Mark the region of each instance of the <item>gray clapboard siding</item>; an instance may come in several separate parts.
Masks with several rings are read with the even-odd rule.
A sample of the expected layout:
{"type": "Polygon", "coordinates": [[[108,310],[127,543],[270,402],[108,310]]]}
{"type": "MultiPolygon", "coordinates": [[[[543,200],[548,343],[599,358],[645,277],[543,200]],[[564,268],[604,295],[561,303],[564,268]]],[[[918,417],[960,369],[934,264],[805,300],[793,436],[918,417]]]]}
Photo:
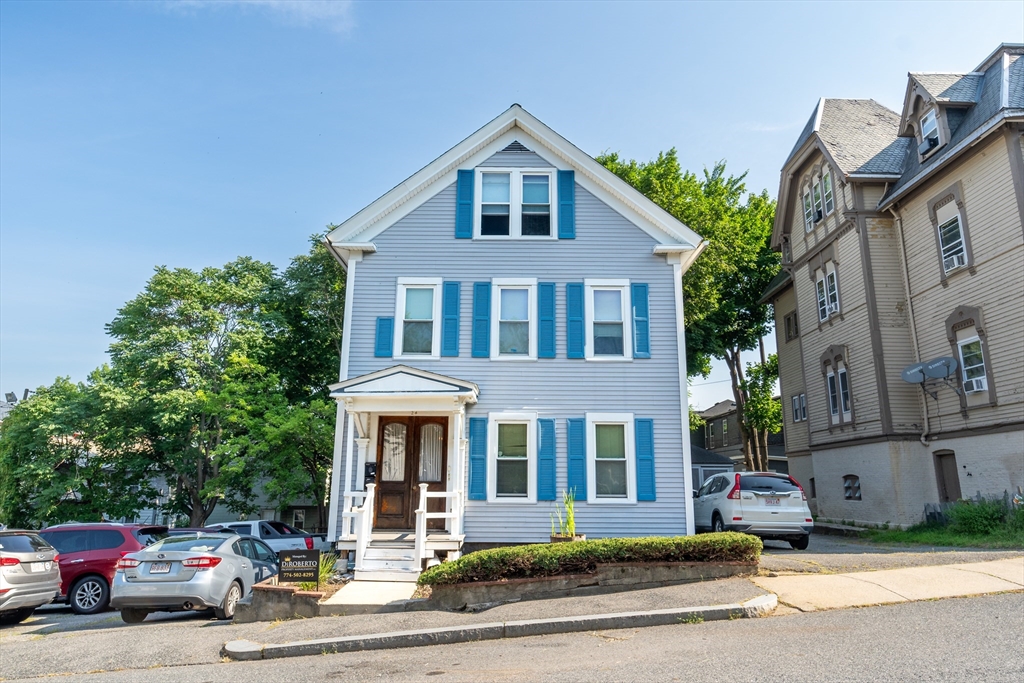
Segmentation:
{"type": "MultiPolygon", "coordinates": [[[[378,252],[366,256],[356,267],[350,341],[350,378],[402,362],[479,384],[481,400],[467,411],[468,417],[483,416],[492,411],[533,411],[556,420],[557,490],[566,488],[566,417],[583,417],[586,412],[629,412],[654,419],[657,501],[626,505],[577,505],[577,529],[591,537],[685,533],[685,499],[680,396],[672,267],[651,252],[656,241],[581,187],[576,185],[576,240],[527,241],[454,240],[455,188],[453,183],[374,239],[378,252]],[[592,362],[566,359],[565,282],[579,282],[586,278],[624,278],[649,284],[652,359],[624,362],[592,362]],[[472,283],[499,277],[532,277],[556,283],[556,358],[533,361],[496,361],[470,357],[472,283]],[[373,357],[375,318],[394,314],[397,276],[439,277],[462,282],[460,357],[412,362],[373,357]]],[[[528,505],[468,501],[465,524],[467,542],[544,541],[550,530],[551,501],[528,505]]]]}

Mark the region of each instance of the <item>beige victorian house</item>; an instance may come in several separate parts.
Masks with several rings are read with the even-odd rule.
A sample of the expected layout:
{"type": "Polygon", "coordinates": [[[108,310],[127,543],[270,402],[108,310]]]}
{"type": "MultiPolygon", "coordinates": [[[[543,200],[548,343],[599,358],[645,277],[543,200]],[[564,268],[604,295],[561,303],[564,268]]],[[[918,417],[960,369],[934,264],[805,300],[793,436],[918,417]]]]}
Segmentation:
{"type": "Polygon", "coordinates": [[[772,247],[782,252],[784,271],[764,296],[774,304],[789,472],[804,484],[821,519],[909,525],[923,520],[927,506],[975,496],[998,497],[1024,484],[1024,121],[1024,45],[1003,44],[969,73],[910,73],[901,114],[870,100],[821,99],[782,169],[772,247]]]}

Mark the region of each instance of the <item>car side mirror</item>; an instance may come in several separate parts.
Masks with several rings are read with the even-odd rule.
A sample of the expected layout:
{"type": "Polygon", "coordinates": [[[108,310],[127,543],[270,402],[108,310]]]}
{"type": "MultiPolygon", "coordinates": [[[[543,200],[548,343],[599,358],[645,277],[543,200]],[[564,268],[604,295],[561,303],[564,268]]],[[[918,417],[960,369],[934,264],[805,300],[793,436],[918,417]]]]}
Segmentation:
{"type": "Polygon", "coordinates": [[[699,490],[694,490],[693,493],[693,497],[695,498],[699,498],[699,490]]]}

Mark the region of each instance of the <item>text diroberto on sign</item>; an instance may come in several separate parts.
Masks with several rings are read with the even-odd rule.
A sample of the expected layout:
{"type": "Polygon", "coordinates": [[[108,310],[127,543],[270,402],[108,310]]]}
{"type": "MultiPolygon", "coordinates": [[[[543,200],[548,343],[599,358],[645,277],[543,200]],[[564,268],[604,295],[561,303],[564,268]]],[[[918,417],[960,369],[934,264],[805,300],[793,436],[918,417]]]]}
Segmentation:
{"type": "Polygon", "coordinates": [[[278,553],[279,561],[279,581],[288,582],[298,582],[317,581],[319,576],[320,550],[285,550],[278,553]]]}

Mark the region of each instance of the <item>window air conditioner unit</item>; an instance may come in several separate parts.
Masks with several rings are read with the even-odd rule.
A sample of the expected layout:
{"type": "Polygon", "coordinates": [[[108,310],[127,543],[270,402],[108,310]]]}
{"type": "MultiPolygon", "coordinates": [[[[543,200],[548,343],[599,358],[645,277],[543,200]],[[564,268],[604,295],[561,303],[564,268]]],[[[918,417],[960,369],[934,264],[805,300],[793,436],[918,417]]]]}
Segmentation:
{"type": "Polygon", "coordinates": [[[965,254],[957,254],[943,259],[943,267],[946,272],[965,265],[965,254]]]}
{"type": "Polygon", "coordinates": [[[823,217],[823,213],[821,209],[815,211],[814,222],[820,222],[823,217]]]}
{"type": "Polygon", "coordinates": [[[970,380],[965,380],[963,385],[965,393],[972,393],[984,391],[986,390],[986,382],[985,378],[977,378],[970,380]]]}
{"type": "Polygon", "coordinates": [[[925,139],[919,146],[919,154],[923,156],[927,155],[932,149],[938,146],[938,136],[933,136],[925,139]]]}

